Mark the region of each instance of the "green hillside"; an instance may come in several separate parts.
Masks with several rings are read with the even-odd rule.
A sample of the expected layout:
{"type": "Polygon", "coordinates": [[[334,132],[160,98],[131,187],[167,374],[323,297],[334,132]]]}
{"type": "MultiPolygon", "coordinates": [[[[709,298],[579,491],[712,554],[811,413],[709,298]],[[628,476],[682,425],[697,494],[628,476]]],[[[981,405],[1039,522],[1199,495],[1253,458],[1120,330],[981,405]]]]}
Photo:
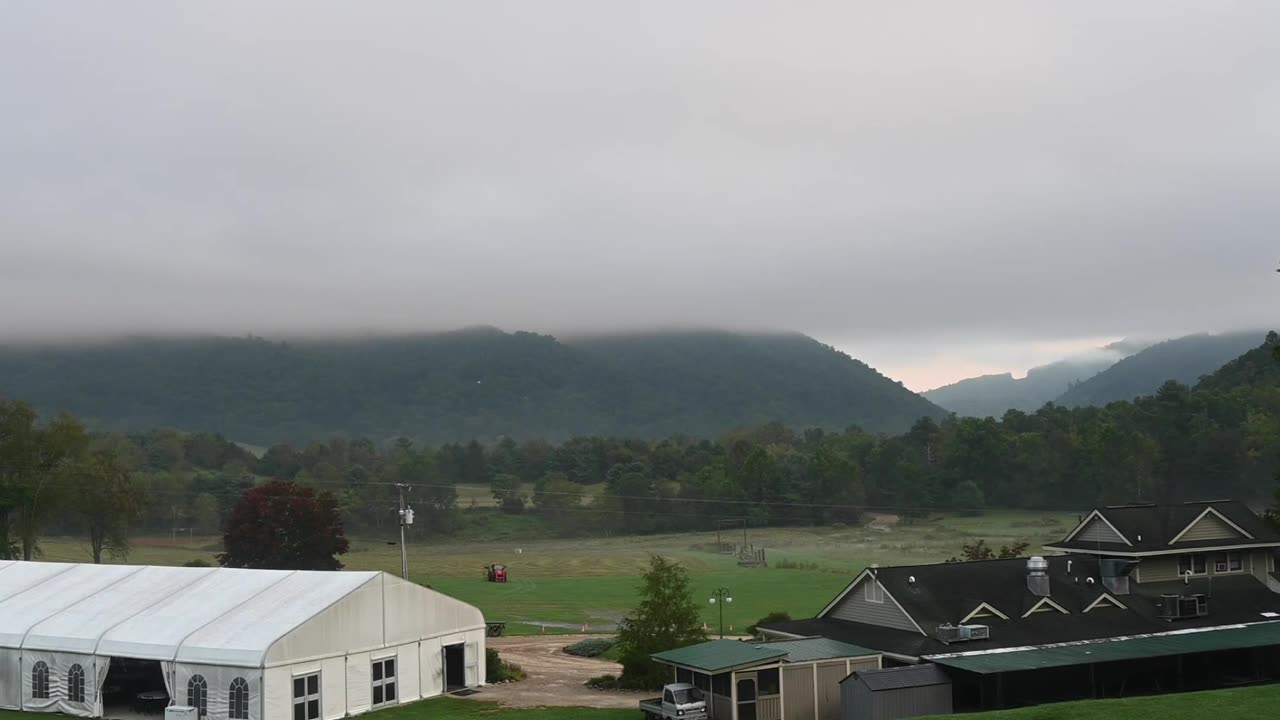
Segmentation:
{"type": "Polygon", "coordinates": [[[1257,346],[1263,340],[1264,332],[1259,331],[1216,335],[1199,334],[1162,342],[1123,359],[1104,371],[1072,387],[1056,399],[1056,403],[1069,407],[1102,406],[1112,402],[1131,400],[1138,396],[1154,394],[1165,382],[1172,380],[1187,385],[1195,385],[1201,377],[1213,372],[1235,358],[1257,346]]]}
{"type": "Polygon", "coordinates": [[[1060,396],[1074,384],[1085,380],[1110,367],[1115,360],[1097,360],[1093,361],[1062,361],[1031,369],[1025,378],[1016,379],[1010,374],[990,375],[967,379],[923,393],[924,397],[944,408],[963,416],[1001,418],[1009,409],[1031,412],[1060,396]]]}
{"type": "Polygon", "coordinates": [[[723,332],[658,333],[561,341],[549,336],[483,328],[418,337],[333,341],[275,342],[259,338],[143,339],[88,346],[0,348],[0,396],[22,397],[45,413],[68,410],[99,429],[138,430],[160,426],[219,432],[238,441],[264,446],[280,442],[303,442],[334,433],[385,439],[402,435],[430,442],[511,437],[556,440],[583,434],[652,437],[681,433],[705,436],[776,420],[793,427],[843,428],[856,424],[873,431],[904,431],[921,416],[942,417],[944,411],[849,356],[799,334],[746,335],[723,332]]]}
{"type": "Polygon", "coordinates": [[[1238,388],[1248,388],[1264,386],[1280,387],[1280,335],[1273,331],[1268,334],[1264,343],[1229,362],[1213,373],[1202,378],[1196,389],[1226,391],[1238,388]]]}

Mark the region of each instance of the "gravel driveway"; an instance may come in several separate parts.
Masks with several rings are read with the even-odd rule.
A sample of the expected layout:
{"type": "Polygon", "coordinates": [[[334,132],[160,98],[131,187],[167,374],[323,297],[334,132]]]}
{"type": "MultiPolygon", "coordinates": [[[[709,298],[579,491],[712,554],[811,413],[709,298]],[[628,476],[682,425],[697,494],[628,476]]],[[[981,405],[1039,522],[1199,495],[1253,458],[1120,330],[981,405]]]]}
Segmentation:
{"type": "Polygon", "coordinates": [[[605,674],[619,674],[622,666],[606,660],[577,657],[563,653],[562,648],[584,638],[597,636],[566,635],[544,636],[492,637],[486,640],[487,646],[497,649],[502,659],[519,665],[527,672],[527,679],[519,682],[485,686],[479,693],[467,697],[474,699],[499,702],[504,705],[517,707],[570,706],[605,708],[636,708],[639,700],[647,696],[643,693],[616,691],[598,691],[587,688],[584,684],[589,678],[605,674]]]}

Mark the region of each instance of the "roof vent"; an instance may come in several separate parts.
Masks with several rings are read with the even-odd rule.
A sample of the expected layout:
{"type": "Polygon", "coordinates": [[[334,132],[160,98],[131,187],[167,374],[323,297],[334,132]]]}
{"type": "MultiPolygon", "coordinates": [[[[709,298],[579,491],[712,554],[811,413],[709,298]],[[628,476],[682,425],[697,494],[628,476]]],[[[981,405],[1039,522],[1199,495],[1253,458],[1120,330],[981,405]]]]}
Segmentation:
{"type": "Polygon", "coordinates": [[[990,627],[985,625],[952,625],[948,623],[936,627],[936,638],[945,644],[990,639],[990,627]]]}
{"type": "Polygon", "coordinates": [[[1168,620],[1173,620],[1202,617],[1208,615],[1208,597],[1203,594],[1182,595],[1172,594],[1162,594],[1157,606],[1157,617],[1168,620]]]}
{"type": "Polygon", "coordinates": [[[914,577],[913,575],[908,577],[908,583],[911,584],[915,584],[916,580],[915,575],[914,577]]]}
{"type": "Polygon", "coordinates": [[[1050,586],[1048,574],[1049,565],[1043,557],[1033,556],[1027,560],[1027,587],[1035,596],[1044,597],[1050,595],[1050,586]]]}

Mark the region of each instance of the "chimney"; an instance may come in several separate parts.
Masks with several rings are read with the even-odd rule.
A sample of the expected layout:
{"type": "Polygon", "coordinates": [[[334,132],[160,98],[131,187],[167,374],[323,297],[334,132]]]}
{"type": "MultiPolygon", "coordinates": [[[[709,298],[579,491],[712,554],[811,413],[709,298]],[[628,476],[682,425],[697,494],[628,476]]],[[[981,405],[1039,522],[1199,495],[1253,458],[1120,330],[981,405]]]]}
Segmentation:
{"type": "Polygon", "coordinates": [[[1046,597],[1050,595],[1050,585],[1048,573],[1048,563],[1043,557],[1033,556],[1027,562],[1027,587],[1035,596],[1046,597]]]}
{"type": "Polygon", "coordinates": [[[1139,562],[1135,560],[1128,560],[1107,558],[1100,561],[1100,572],[1103,584],[1107,591],[1115,595],[1125,595],[1130,594],[1130,575],[1139,562]]]}

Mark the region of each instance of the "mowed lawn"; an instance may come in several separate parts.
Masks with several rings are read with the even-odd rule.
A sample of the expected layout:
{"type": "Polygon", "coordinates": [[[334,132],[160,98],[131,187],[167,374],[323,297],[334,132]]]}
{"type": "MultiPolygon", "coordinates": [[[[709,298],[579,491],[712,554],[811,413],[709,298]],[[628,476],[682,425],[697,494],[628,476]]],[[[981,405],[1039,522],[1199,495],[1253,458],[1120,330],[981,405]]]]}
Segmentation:
{"type": "MultiPolygon", "coordinates": [[[[706,602],[714,588],[729,588],[734,602],[725,606],[724,625],[740,630],[772,611],[782,610],[799,619],[819,612],[864,566],[937,562],[958,554],[962,544],[982,537],[995,546],[1020,541],[1029,542],[1034,550],[1045,542],[1061,538],[1074,524],[1077,516],[1059,513],[1003,512],[974,517],[947,516],[911,523],[886,518],[858,527],[751,529],[747,542],[766,549],[769,568],[740,568],[732,557],[715,553],[715,532],[632,537],[520,540],[520,517],[505,525],[501,542],[438,542],[409,545],[411,577],[416,581],[478,606],[488,619],[527,624],[510,628],[515,632],[542,632],[541,623],[604,625],[616,622],[635,605],[639,581],[652,553],[677,559],[688,571],[708,629],[717,630],[720,609],[706,602]],[[508,565],[511,581],[505,584],[487,583],[481,568],[494,562],[508,565]]],[[[217,537],[177,537],[137,538],[130,563],[173,565],[196,559],[212,560],[220,545],[217,537]]],[[[400,572],[399,547],[378,539],[357,538],[343,560],[348,569],[400,572]]],[[[85,562],[88,558],[84,541],[70,538],[49,538],[42,541],[44,559],[85,562]]],[[[741,541],[740,532],[725,531],[724,538],[741,541]]]]}
{"type": "MultiPolygon", "coordinates": [[[[640,715],[638,710],[565,707],[543,708],[511,708],[501,707],[494,703],[453,698],[436,698],[399,707],[384,709],[367,716],[381,720],[483,720],[487,718],[494,720],[636,720],[640,715]]],[[[49,716],[45,714],[0,711],[0,720],[34,720],[49,716]]]]}
{"type": "MultiPolygon", "coordinates": [[[[1212,691],[1119,699],[1062,703],[1012,710],[960,715],[975,720],[1198,720],[1205,718],[1234,719],[1256,719],[1280,717],[1280,685],[1263,686],[1212,691]]],[[[958,716],[936,716],[935,720],[958,716]]]]}

